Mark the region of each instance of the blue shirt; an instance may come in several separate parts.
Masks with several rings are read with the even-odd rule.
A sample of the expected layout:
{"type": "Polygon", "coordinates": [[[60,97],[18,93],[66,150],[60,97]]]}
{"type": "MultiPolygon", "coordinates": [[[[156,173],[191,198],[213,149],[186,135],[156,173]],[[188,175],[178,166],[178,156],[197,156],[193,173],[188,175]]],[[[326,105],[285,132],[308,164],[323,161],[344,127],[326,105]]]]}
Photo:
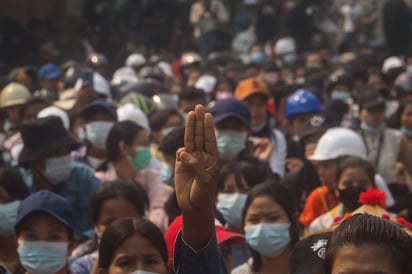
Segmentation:
{"type": "MultiPolygon", "coordinates": [[[[70,203],[72,207],[74,219],[74,234],[79,235],[91,229],[92,229],[91,217],[91,202],[94,194],[97,188],[100,184],[100,182],[94,175],[94,171],[89,167],[83,164],[79,163],[73,161],[70,174],[67,180],[56,186],[55,193],[65,197],[70,203]]],[[[25,180],[31,194],[38,190],[33,182],[33,170],[28,170],[25,175],[25,180]]]]}
{"type": "Polygon", "coordinates": [[[182,236],[182,232],[180,232],[176,239],[174,251],[174,265],[176,274],[211,274],[209,273],[218,274],[228,274],[224,259],[222,255],[218,246],[215,233],[212,234],[212,236],[206,246],[196,251],[183,241],[182,236]]]}

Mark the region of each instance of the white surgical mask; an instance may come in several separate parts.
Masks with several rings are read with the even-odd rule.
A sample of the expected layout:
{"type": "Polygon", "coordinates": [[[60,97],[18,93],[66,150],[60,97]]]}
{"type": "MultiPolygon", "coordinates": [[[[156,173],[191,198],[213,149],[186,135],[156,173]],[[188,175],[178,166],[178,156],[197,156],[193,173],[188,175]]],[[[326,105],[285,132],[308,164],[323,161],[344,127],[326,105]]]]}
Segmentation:
{"type": "Polygon", "coordinates": [[[247,198],[247,194],[235,193],[218,193],[218,200],[216,208],[220,212],[227,223],[235,227],[241,227],[242,221],[242,214],[245,203],[247,198]]]}
{"type": "Polygon", "coordinates": [[[58,157],[46,159],[46,168],[44,174],[45,176],[51,184],[56,185],[63,182],[68,179],[69,175],[70,177],[72,161],[70,155],[69,155],[58,157]]]}
{"type": "Polygon", "coordinates": [[[91,143],[91,144],[99,149],[104,150],[106,147],[106,143],[109,132],[113,126],[113,122],[101,121],[97,121],[86,124],[85,129],[86,127],[86,137],[91,143]]]}
{"type": "Polygon", "coordinates": [[[238,156],[240,152],[244,149],[246,145],[246,141],[247,133],[239,131],[231,130],[216,130],[216,138],[218,151],[220,158],[224,160],[224,161],[228,161],[232,160],[238,156]]]}

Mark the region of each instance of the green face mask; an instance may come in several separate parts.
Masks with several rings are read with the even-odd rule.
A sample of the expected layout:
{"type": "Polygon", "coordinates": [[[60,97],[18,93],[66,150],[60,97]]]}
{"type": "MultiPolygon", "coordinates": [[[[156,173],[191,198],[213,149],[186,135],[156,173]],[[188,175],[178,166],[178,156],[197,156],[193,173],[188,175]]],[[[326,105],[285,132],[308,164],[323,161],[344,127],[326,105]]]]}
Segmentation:
{"type": "Polygon", "coordinates": [[[149,147],[137,147],[135,151],[136,151],[135,155],[134,157],[130,159],[130,161],[132,165],[135,170],[141,170],[146,168],[149,166],[151,158],[151,152],[149,147]]]}

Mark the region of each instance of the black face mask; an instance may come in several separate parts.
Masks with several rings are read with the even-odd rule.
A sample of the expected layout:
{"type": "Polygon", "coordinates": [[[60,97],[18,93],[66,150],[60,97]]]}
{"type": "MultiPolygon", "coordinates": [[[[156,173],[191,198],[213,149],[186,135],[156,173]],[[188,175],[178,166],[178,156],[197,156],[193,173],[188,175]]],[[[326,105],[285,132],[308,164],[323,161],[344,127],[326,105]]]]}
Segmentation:
{"type": "Polygon", "coordinates": [[[358,201],[361,193],[367,191],[367,189],[363,187],[348,187],[345,189],[338,189],[339,194],[339,198],[347,211],[351,212],[355,210],[361,206],[361,205],[358,201]]]}

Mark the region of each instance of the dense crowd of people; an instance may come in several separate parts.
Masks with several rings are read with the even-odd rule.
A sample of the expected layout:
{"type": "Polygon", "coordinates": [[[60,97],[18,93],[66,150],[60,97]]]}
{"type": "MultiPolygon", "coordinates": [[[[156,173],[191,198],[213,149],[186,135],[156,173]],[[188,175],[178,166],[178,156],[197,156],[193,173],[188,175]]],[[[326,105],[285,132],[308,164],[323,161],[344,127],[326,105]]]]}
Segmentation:
{"type": "Polygon", "coordinates": [[[409,1],[398,0],[378,1],[268,1],[246,0],[240,3],[220,0],[182,1],[68,1],[65,5],[52,1],[0,1],[0,31],[0,259],[0,273],[58,274],[181,273],[234,273],[327,274],[360,273],[408,274],[412,273],[412,160],[412,54],[410,40],[412,13],[409,1]],[[61,37],[49,26],[52,22],[68,36],[61,37]],[[78,37],[78,26],[86,26],[82,37],[78,37]]]}

